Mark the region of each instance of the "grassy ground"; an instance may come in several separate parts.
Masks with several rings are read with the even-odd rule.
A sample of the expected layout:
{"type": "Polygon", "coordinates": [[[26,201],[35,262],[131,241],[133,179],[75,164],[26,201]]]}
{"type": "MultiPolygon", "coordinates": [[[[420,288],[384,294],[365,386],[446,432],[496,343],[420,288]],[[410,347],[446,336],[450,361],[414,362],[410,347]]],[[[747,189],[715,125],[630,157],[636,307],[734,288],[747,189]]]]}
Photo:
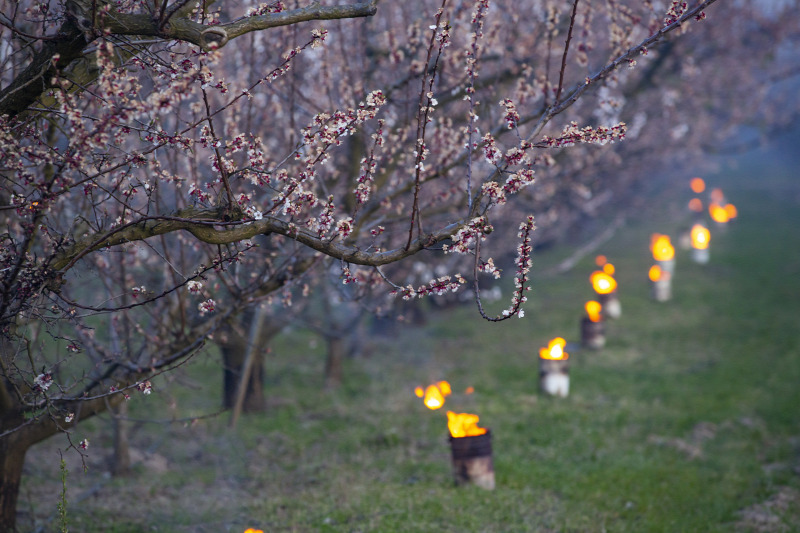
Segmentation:
{"type": "MultiPolygon", "coordinates": [[[[131,441],[141,461],[130,478],[111,478],[105,471],[111,436],[108,420],[89,421],[76,431],[92,442],[86,475],[74,453],[69,455],[68,508],[72,532],[241,532],[249,526],[267,531],[396,532],[466,531],[473,532],[572,531],[585,532],[800,531],[800,183],[774,156],[707,178],[739,206],[740,219],[725,231],[713,231],[711,263],[703,266],[690,262],[687,252],[679,249],[672,302],[653,303],[646,278],[649,234],[656,230],[676,237],[685,227],[683,207],[688,199],[688,186],[623,229],[601,250],[617,267],[623,316],[608,325],[608,346],[599,352],[574,351],[571,358],[571,394],[566,400],[544,397],[537,392],[537,351],[556,335],[576,342],[582,303],[591,295],[587,279],[594,257],[588,257],[567,275],[537,276],[525,317],[494,325],[482,322],[473,308],[453,310],[395,338],[375,344],[370,356],[347,361],[345,384],[337,391],[322,390],[323,347],[301,331],[280,338],[268,359],[269,412],[243,418],[235,431],[227,430],[227,415],[186,425],[133,423],[131,441]],[[492,428],[497,487],[493,492],[453,486],[444,413],[427,411],[412,393],[414,386],[448,378],[455,390],[446,407],[481,415],[481,425],[492,428]],[[476,387],[473,396],[460,393],[468,386],[476,387]]],[[[215,356],[201,356],[184,372],[156,385],[156,393],[130,403],[132,418],[185,417],[214,411],[219,404],[220,377],[215,356]]],[[[53,531],[60,488],[57,449],[65,444],[58,437],[30,451],[21,501],[21,525],[32,530],[53,531]]],[[[535,256],[534,269],[544,272],[570,250],[535,256]]]]}

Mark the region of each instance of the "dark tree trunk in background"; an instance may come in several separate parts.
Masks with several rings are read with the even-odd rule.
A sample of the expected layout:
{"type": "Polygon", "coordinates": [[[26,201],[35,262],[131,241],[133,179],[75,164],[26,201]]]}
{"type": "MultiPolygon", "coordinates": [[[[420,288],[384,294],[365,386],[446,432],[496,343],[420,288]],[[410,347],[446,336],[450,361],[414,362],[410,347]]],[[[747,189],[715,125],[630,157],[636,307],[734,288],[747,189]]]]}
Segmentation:
{"type": "MultiPolygon", "coordinates": [[[[240,343],[225,343],[222,348],[224,371],[223,406],[227,409],[232,409],[235,405],[246,356],[246,341],[244,340],[240,343]]],[[[246,412],[254,412],[263,411],[266,405],[263,390],[263,379],[264,375],[263,364],[263,351],[259,350],[254,356],[246,389],[242,410],[246,412]]]]}
{"type": "Polygon", "coordinates": [[[4,438],[0,438],[0,532],[8,533],[17,532],[16,523],[17,503],[26,452],[29,446],[19,442],[19,438],[12,433],[4,438]]]}
{"type": "Polygon", "coordinates": [[[252,353],[245,393],[241,407],[242,412],[257,412],[265,410],[266,404],[263,388],[264,384],[264,358],[269,342],[281,331],[282,326],[268,323],[260,313],[250,311],[241,316],[239,320],[231,324],[215,339],[221,349],[223,361],[223,407],[232,410],[236,405],[238,390],[245,368],[249,348],[252,343],[252,353]]]}
{"type": "Polygon", "coordinates": [[[112,473],[116,476],[124,476],[129,474],[131,465],[129,442],[128,422],[125,418],[128,412],[127,403],[123,402],[117,408],[113,410],[113,416],[112,420],[114,437],[114,450],[111,467],[112,473]]]}
{"type": "Polygon", "coordinates": [[[339,336],[330,336],[326,338],[327,342],[327,354],[325,368],[325,379],[326,387],[331,388],[337,387],[342,384],[343,368],[343,363],[346,353],[346,343],[344,338],[339,336]]]}

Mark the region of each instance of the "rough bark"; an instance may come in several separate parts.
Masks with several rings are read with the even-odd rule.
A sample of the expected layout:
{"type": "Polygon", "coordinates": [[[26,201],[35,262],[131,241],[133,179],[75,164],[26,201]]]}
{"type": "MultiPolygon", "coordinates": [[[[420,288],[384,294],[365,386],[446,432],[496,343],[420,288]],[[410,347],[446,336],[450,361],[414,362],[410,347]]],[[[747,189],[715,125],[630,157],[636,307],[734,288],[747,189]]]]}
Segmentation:
{"type": "Polygon", "coordinates": [[[248,373],[245,392],[241,407],[242,412],[258,412],[264,410],[266,403],[263,390],[264,380],[264,352],[271,339],[280,332],[283,326],[261,322],[256,324],[257,313],[248,312],[239,319],[226,327],[224,332],[217,340],[222,352],[223,364],[223,406],[227,409],[234,409],[237,401],[237,396],[247,360],[248,349],[252,349],[252,359],[248,373]]]}
{"type": "Polygon", "coordinates": [[[0,438],[0,531],[7,532],[16,532],[16,520],[17,502],[25,457],[27,451],[30,445],[21,440],[19,435],[12,434],[4,438],[0,438]]]}
{"type": "Polygon", "coordinates": [[[68,16],[55,36],[49,39],[34,55],[30,64],[9,86],[0,91],[0,115],[15,116],[25,111],[44,93],[53,87],[51,81],[59,72],[69,68],[73,62],[82,58],[84,48],[104,32],[122,36],[148,36],[162,39],[188,42],[199,46],[205,50],[220,48],[233,39],[251,32],[308,21],[342,19],[373,16],[377,10],[377,1],[337,6],[323,6],[316,2],[309,6],[283,12],[245,18],[213,26],[206,26],[188,19],[186,7],[169,13],[161,20],[146,14],[123,14],[113,9],[102,19],[92,12],[93,2],[73,0],[67,3],[68,16]]]}
{"type": "MultiPolygon", "coordinates": [[[[243,338],[241,342],[227,342],[221,345],[223,364],[223,406],[227,409],[233,409],[235,405],[245,361],[246,355],[246,343],[243,338]]],[[[263,392],[263,353],[259,351],[254,357],[246,387],[245,397],[242,406],[242,412],[254,412],[263,411],[265,407],[265,400],[263,392]]]]}
{"type": "Polygon", "coordinates": [[[123,402],[119,406],[114,412],[113,422],[114,442],[114,451],[112,461],[111,470],[115,476],[124,476],[130,473],[131,462],[129,444],[129,439],[128,422],[125,418],[128,412],[127,403],[123,402]]]}
{"type": "Polygon", "coordinates": [[[343,370],[343,363],[346,353],[346,343],[344,338],[339,336],[329,336],[327,339],[327,354],[325,368],[325,379],[326,387],[331,388],[337,387],[342,384],[343,370]]]}

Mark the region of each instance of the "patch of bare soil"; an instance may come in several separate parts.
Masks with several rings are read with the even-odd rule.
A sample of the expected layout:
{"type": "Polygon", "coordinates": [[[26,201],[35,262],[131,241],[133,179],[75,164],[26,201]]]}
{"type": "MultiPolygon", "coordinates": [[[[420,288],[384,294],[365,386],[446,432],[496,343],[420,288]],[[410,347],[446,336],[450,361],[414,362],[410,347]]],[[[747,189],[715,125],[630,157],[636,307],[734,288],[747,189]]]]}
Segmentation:
{"type": "Polygon", "coordinates": [[[685,454],[688,459],[697,459],[703,456],[703,444],[714,437],[717,432],[717,425],[709,422],[700,422],[694,426],[690,434],[684,438],[676,438],[651,435],[647,438],[649,443],[673,448],[685,454]]]}
{"type": "Polygon", "coordinates": [[[787,533],[800,531],[800,492],[792,487],[780,486],[774,494],[764,501],[750,506],[738,512],[739,519],[734,525],[735,531],[755,533],[787,533]]]}

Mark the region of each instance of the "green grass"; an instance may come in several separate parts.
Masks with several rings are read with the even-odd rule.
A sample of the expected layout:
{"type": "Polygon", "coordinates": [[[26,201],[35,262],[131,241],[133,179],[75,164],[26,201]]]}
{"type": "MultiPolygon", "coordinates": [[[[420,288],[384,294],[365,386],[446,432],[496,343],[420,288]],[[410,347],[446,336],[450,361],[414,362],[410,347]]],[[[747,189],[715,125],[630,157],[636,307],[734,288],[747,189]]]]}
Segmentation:
{"type": "MultiPolygon", "coordinates": [[[[601,250],[616,266],[624,315],[608,325],[608,346],[600,352],[573,351],[570,396],[562,400],[537,393],[537,352],[554,335],[576,342],[583,302],[591,296],[588,278],[594,257],[586,257],[574,270],[559,276],[540,275],[570,251],[560,250],[534,257],[534,287],[525,317],[493,325],[482,321],[472,307],[445,312],[422,327],[404,330],[396,339],[374,340],[369,356],[346,361],[346,381],[338,391],[323,390],[324,347],[300,330],[277,339],[267,360],[268,413],[245,416],[235,431],[227,430],[227,415],[193,424],[133,424],[132,447],[166,457],[170,468],[162,472],[139,464],[130,478],[113,479],[103,475],[111,427],[101,418],[80,426],[75,436],[92,440],[86,475],[71,453],[68,514],[72,531],[99,532],[159,531],[240,532],[251,526],[267,531],[382,532],[467,531],[471,532],[572,531],[576,532],[800,531],[800,368],[800,187],[788,172],[765,161],[711,178],[739,208],[740,217],[726,232],[713,231],[710,265],[692,264],[686,251],[678,251],[673,300],[661,304],[651,301],[647,279],[649,234],[656,230],[676,236],[687,224],[674,216],[689,196],[675,193],[666,204],[633,221],[601,250]],[[444,412],[429,412],[413,394],[414,386],[448,378],[455,391],[445,407],[480,414],[481,424],[492,429],[497,487],[493,492],[453,486],[444,412]],[[472,396],[461,393],[470,384],[477,390],[472,396]]],[[[131,417],[186,417],[217,410],[221,379],[215,354],[205,354],[175,376],[158,382],[154,394],[131,401],[131,417]]],[[[20,508],[22,527],[52,529],[59,493],[57,448],[65,443],[57,437],[30,452],[20,508]]]]}

